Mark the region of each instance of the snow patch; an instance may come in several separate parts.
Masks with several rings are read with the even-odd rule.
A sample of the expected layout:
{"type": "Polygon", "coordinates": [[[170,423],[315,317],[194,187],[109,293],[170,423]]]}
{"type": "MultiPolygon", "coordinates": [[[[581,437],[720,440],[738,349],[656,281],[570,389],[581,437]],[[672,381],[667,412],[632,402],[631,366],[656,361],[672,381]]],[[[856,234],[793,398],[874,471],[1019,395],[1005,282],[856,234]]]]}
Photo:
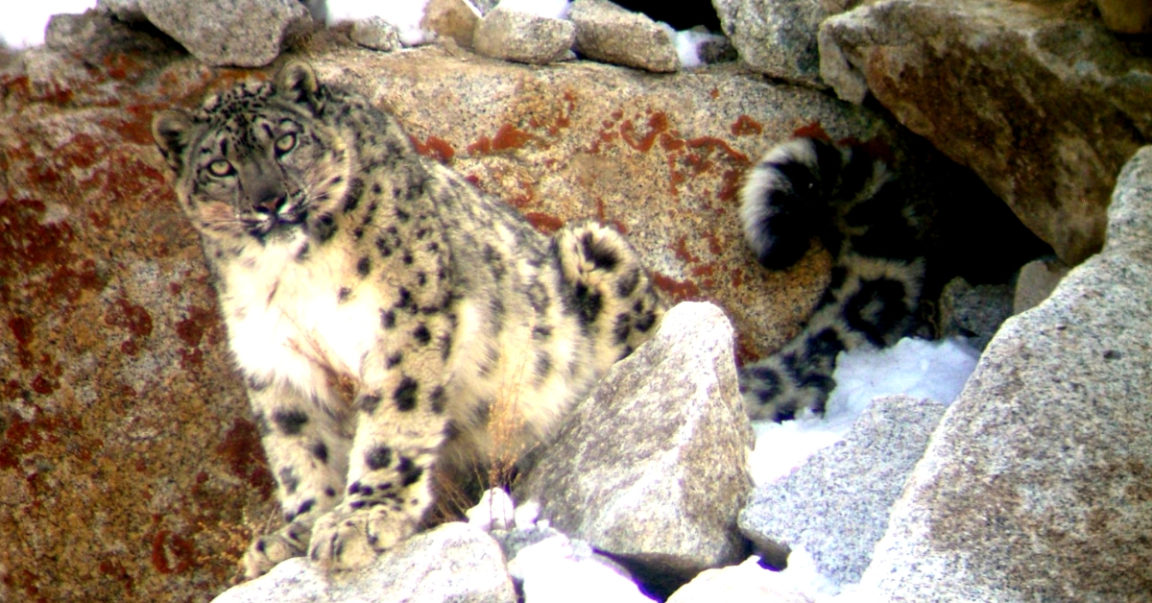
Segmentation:
{"type": "Polygon", "coordinates": [[[755,485],[767,484],[787,475],[817,451],[842,439],[857,419],[876,397],[901,394],[951,403],[959,394],[976,364],[979,352],[957,340],[928,341],[906,337],[892,347],[884,349],[859,349],[839,354],[834,375],[837,387],[831,392],[823,418],[807,410],[794,420],[778,423],[767,421],[753,423],[757,446],[748,461],[755,485]]]}
{"type": "Polygon", "coordinates": [[[3,17],[0,21],[0,41],[14,48],[28,48],[34,46],[43,45],[46,28],[51,16],[58,14],[80,14],[95,7],[97,0],[38,0],[37,2],[27,3],[10,2],[3,10],[3,17]]]}

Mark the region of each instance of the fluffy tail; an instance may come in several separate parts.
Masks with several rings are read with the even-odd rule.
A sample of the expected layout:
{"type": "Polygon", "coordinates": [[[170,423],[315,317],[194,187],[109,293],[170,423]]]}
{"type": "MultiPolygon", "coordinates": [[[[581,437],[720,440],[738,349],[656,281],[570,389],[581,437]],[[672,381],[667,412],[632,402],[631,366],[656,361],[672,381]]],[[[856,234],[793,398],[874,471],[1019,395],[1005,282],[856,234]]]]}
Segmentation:
{"type": "Polygon", "coordinates": [[[788,268],[807,253],[812,238],[816,236],[835,257],[832,280],[803,331],[772,356],[743,367],[740,378],[747,408],[753,418],[790,419],[806,407],[820,414],[835,383],[832,376],[837,353],[864,345],[884,347],[913,329],[925,266],[906,200],[890,182],[885,165],[862,153],[814,139],[794,139],[771,149],[751,171],[742,190],[742,221],[746,239],[761,264],[770,269],[788,268]]]}
{"type": "Polygon", "coordinates": [[[573,306],[587,332],[592,333],[595,341],[598,369],[603,370],[632,351],[651,336],[665,308],[652,286],[647,273],[631,245],[614,229],[592,222],[581,222],[565,226],[554,235],[554,245],[564,278],[569,287],[573,306]]]}

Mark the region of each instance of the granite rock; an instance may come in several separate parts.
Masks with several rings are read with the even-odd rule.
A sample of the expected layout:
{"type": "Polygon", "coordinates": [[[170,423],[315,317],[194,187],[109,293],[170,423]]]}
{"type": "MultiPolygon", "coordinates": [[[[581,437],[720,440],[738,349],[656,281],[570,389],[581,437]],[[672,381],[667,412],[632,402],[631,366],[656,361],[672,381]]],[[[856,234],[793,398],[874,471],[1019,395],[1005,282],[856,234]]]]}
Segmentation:
{"type": "Polygon", "coordinates": [[[97,0],[95,7],[97,11],[103,12],[111,15],[125,22],[134,22],[148,20],[140,4],[145,0],[97,0]]]}
{"type": "Polygon", "coordinates": [[[674,38],[675,32],[669,27],[655,22],[644,14],[627,10],[608,0],[574,0],[568,17],[576,26],[575,50],[581,55],[595,60],[657,72],[674,72],[680,65],[674,38]]]}
{"type": "Polygon", "coordinates": [[[1121,164],[1140,146],[1152,139],[1152,106],[1147,101],[1152,74],[1152,59],[1135,55],[1097,20],[1062,11],[1059,7],[1006,1],[960,0],[945,3],[920,0],[886,0],[826,19],[820,30],[821,75],[842,98],[858,101],[869,91],[904,124],[954,160],[969,167],[1064,261],[1073,266],[1098,250],[1103,240],[1108,197],[1121,164]]]}
{"type": "Polygon", "coordinates": [[[179,0],[140,0],[140,6],[149,22],[177,41],[201,61],[214,66],[258,67],[270,64],[278,55],[287,42],[311,29],[314,23],[308,9],[298,0],[201,0],[194,2],[179,0]]]}
{"type": "Polygon", "coordinates": [[[990,284],[972,285],[961,277],[957,277],[947,283],[941,292],[939,304],[939,336],[944,337],[953,337],[961,339],[977,350],[981,350],[985,347],[1002,323],[1013,314],[1013,286],[1006,284],[990,284]]]}
{"type": "Polygon", "coordinates": [[[1152,592],[1152,463],[1152,404],[1152,349],[1145,326],[1152,323],[1152,148],[1146,146],[1123,168],[1110,206],[1107,241],[1102,251],[1070,272],[1045,302],[1008,320],[989,344],[965,390],[949,410],[891,513],[888,531],[877,546],[872,566],[865,572],[860,588],[881,598],[979,600],[1143,600],[1152,592]]]}
{"type": "Polygon", "coordinates": [[[367,48],[384,52],[391,52],[402,47],[400,32],[395,26],[378,17],[373,17],[368,19],[356,20],[351,24],[349,36],[353,41],[367,48]]]}
{"type": "Polygon", "coordinates": [[[412,537],[380,555],[373,564],[362,570],[341,574],[329,574],[301,556],[282,562],[265,575],[230,589],[214,599],[214,603],[259,603],[277,601],[288,603],[317,601],[338,602],[378,601],[465,601],[481,603],[514,603],[517,597],[504,563],[504,557],[497,543],[482,531],[465,523],[453,522],[412,537]]]}
{"type": "Polygon", "coordinates": [[[1039,304],[1049,296],[1070,269],[1067,265],[1054,258],[1041,258],[1028,263],[1021,267],[1017,277],[1013,300],[1013,314],[1022,312],[1039,304]]]}
{"type": "Polygon", "coordinates": [[[435,32],[440,39],[452,39],[457,45],[467,48],[473,47],[474,31],[482,15],[477,7],[469,0],[430,0],[425,7],[425,14],[421,24],[424,29],[435,32]]]}
{"type": "Polygon", "coordinates": [[[886,530],[890,505],[898,498],[913,467],[920,458],[935,428],[947,407],[943,403],[928,399],[919,400],[903,396],[876,399],[853,425],[845,438],[817,452],[791,474],[757,489],[748,505],[739,515],[739,529],[757,546],[770,547],[775,544],[785,544],[792,548],[801,547],[811,555],[820,574],[837,584],[856,583],[871,560],[873,547],[886,530]]]}
{"type": "Polygon", "coordinates": [[[820,70],[820,59],[817,46],[817,34],[821,21],[829,15],[819,0],[713,0],[724,31],[742,58],[753,69],[774,77],[823,88],[820,70]]]}
{"type": "Polygon", "coordinates": [[[473,44],[476,51],[487,56],[525,63],[544,64],[555,62],[568,56],[575,38],[575,27],[570,21],[540,16],[502,8],[498,6],[480,20],[473,33],[473,44]]]}
{"type": "Polygon", "coordinates": [[[752,445],[752,435],[736,385],[731,343],[732,329],[720,308],[706,303],[682,303],[668,311],[655,337],[611,369],[591,396],[575,408],[558,435],[516,486],[517,499],[540,503],[541,517],[568,535],[587,541],[600,551],[657,573],[689,577],[704,569],[744,559],[744,546],[735,527],[736,516],[744,504],[751,483],[746,468],[746,456],[752,445]]]}

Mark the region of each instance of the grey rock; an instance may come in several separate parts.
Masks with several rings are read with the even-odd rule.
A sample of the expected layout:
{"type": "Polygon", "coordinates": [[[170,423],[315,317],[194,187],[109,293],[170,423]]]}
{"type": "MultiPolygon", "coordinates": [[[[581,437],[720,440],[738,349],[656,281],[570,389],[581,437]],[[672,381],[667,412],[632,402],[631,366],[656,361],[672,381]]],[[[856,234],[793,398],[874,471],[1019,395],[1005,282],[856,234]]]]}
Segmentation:
{"type": "Polygon", "coordinates": [[[1047,258],[1034,260],[1022,266],[1017,276],[1013,302],[1013,314],[1020,313],[1037,305],[1043,301],[1053,292],[1060,281],[1068,272],[1071,268],[1055,258],[1047,258]]]}
{"type": "Polygon", "coordinates": [[[886,0],[826,19],[820,28],[821,75],[844,100],[859,101],[869,91],[904,124],[956,161],[971,168],[1014,212],[1021,222],[1051,246],[1062,260],[1073,266],[1099,249],[1104,236],[1108,198],[1121,165],[1138,147],[1152,139],[1152,105],[1146,101],[1152,81],[1152,58],[1135,55],[1097,20],[1023,2],[886,0]]]}
{"type": "Polygon", "coordinates": [[[1044,303],[1007,321],[987,348],[965,390],[946,415],[891,514],[888,531],[876,547],[875,560],[862,579],[862,587],[882,598],[953,600],[1146,600],[1152,588],[1148,541],[1152,539],[1152,403],[1152,354],[1146,325],[1152,324],[1152,148],[1144,147],[1123,169],[1109,210],[1108,240],[1101,252],[1070,272],[1044,303]]]}
{"type": "Polygon", "coordinates": [[[945,285],[941,293],[939,307],[939,328],[941,337],[958,337],[977,350],[982,350],[987,344],[1000,326],[1013,312],[1013,286],[1006,284],[992,284],[972,285],[960,276],[945,285]]]}
{"type": "Polygon", "coordinates": [[[538,16],[505,9],[498,6],[480,20],[473,33],[473,44],[476,51],[487,56],[526,63],[545,64],[557,61],[567,56],[575,39],[575,27],[570,21],[538,16]]]}
{"type": "Polygon", "coordinates": [[[147,0],[98,0],[95,7],[97,11],[108,13],[123,21],[130,22],[142,21],[147,20],[140,3],[147,0]]]}
{"type": "Polygon", "coordinates": [[[200,0],[192,3],[182,0],[139,0],[143,11],[152,24],[173,38],[200,60],[214,66],[260,67],[270,64],[289,40],[308,31],[314,25],[308,10],[299,0],[200,0]]]}
{"type": "Polygon", "coordinates": [[[947,406],[931,399],[917,400],[906,395],[876,399],[856,422],[843,440],[814,454],[807,462],[786,477],[756,489],[750,504],[739,514],[739,528],[757,546],[781,543],[801,547],[811,555],[821,574],[839,584],[856,583],[871,560],[873,547],[887,529],[889,508],[902,492],[906,479],[919,459],[947,406]]]}
{"type": "Polygon", "coordinates": [[[90,60],[95,60],[111,53],[156,52],[167,51],[168,45],[159,37],[136,30],[110,14],[98,10],[77,14],[59,14],[51,17],[45,31],[45,46],[50,49],[78,54],[90,60]]]}
{"type": "Polygon", "coordinates": [[[385,52],[389,52],[398,49],[402,46],[400,33],[396,27],[379,17],[373,17],[368,19],[358,20],[352,23],[349,35],[354,42],[368,48],[385,52]]]}
{"type": "Polygon", "coordinates": [[[214,599],[214,603],[262,603],[266,601],[298,602],[315,601],[425,601],[516,602],[516,596],[499,547],[487,534],[465,523],[448,523],[428,532],[411,537],[395,548],[385,552],[369,568],[344,574],[329,574],[311,564],[307,559],[299,557],[282,562],[265,575],[230,589],[214,599]]]}
{"type": "Polygon", "coordinates": [[[558,436],[517,487],[517,499],[541,502],[541,517],[569,535],[589,542],[598,550],[645,566],[654,571],[689,576],[703,569],[741,560],[745,551],[735,527],[736,516],[745,501],[750,484],[745,465],[752,438],[736,386],[731,327],[721,309],[706,303],[681,303],[666,313],[656,337],[612,368],[594,393],[576,407],[558,436]]]}
{"type": "Polygon", "coordinates": [[[713,0],[723,29],[746,63],[754,69],[774,77],[824,88],[821,78],[817,38],[820,22],[829,15],[817,0],[713,0]]]}
{"type": "Polygon", "coordinates": [[[657,23],[642,13],[629,11],[607,0],[573,0],[568,18],[576,25],[576,50],[579,54],[595,60],[658,72],[675,72],[680,66],[675,44],[674,33],[668,26],[657,23]]]}

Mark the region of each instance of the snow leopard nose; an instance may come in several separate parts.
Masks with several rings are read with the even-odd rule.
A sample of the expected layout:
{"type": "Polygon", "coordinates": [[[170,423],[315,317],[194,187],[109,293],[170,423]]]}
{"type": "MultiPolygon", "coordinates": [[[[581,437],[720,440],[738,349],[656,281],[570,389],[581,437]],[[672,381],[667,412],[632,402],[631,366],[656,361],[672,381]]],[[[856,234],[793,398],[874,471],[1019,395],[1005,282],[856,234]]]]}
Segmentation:
{"type": "Polygon", "coordinates": [[[269,215],[274,215],[287,203],[287,196],[281,193],[267,195],[257,200],[253,204],[253,210],[259,213],[269,215]]]}

